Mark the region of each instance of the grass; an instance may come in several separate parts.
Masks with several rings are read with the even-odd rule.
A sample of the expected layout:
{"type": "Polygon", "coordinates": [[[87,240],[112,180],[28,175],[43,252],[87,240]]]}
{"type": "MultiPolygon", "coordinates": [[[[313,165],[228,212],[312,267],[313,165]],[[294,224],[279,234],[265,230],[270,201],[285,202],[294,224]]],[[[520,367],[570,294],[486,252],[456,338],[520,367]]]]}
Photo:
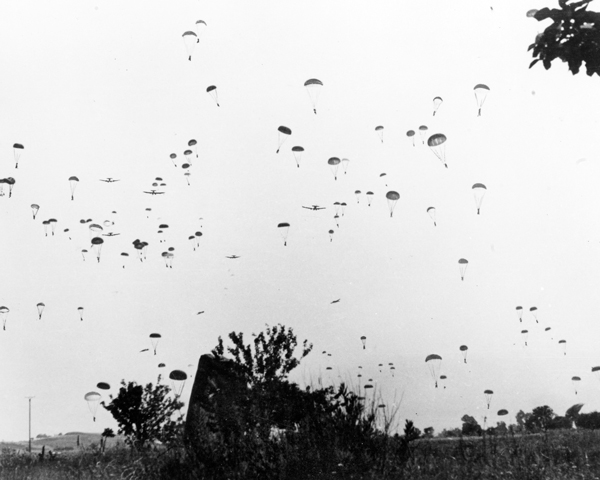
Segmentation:
{"type": "Polygon", "coordinates": [[[167,449],[163,448],[137,452],[116,443],[103,453],[94,447],[83,447],[50,460],[4,448],[0,456],[0,479],[7,479],[126,479],[169,480],[238,478],[327,479],[377,479],[404,480],[454,479],[459,480],[482,479],[549,480],[600,479],[600,431],[554,431],[547,434],[515,436],[508,435],[455,439],[422,439],[410,443],[408,450],[403,450],[401,437],[391,437],[378,433],[371,444],[355,445],[356,449],[349,449],[339,437],[340,432],[328,436],[331,448],[322,452],[310,446],[316,443],[307,435],[297,434],[284,441],[270,445],[259,442],[253,443],[255,457],[265,459],[266,470],[259,476],[250,475],[241,468],[219,474],[208,470],[190,459],[182,448],[167,449]]]}

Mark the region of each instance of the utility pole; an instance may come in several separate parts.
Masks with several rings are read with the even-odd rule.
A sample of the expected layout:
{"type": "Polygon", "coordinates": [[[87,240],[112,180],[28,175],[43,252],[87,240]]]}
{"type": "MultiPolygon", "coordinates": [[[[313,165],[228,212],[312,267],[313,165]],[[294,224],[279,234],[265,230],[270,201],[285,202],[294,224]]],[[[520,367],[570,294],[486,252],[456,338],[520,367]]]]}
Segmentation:
{"type": "Polygon", "coordinates": [[[29,449],[28,447],[29,453],[31,453],[31,447],[32,449],[31,440],[31,399],[36,397],[32,396],[29,396],[27,397],[29,404],[29,430],[28,441],[29,449]]]}

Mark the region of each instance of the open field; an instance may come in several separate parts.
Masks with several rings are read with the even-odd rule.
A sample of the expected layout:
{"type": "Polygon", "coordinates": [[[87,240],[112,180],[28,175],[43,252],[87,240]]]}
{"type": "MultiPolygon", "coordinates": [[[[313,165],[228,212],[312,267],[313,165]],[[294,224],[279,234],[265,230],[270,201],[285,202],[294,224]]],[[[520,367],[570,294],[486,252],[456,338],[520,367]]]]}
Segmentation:
{"type": "MultiPolygon", "coordinates": [[[[31,442],[32,453],[41,453],[43,447],[54,452],[60,452],[75,451],[87,448],[91,446],[100,444],[101,435],[99,433],[69,432],[63,435],[41,438],[36,438],[31,442]],[[79,437],[79,447],[77,443],[79,437]]],[[[8,449],[23,453],[28,451],[28,440],[23,441],[11,442],[0,442],[0,450],[8,449]]],[[[107,448],[112,448],[123,442],[123,438],[118,436],[107,440],[107,448]]]]}
{"type": "MultiPolygon", "coordinates": [[[[275,445],[265,445],[263,450],[255,452],[256,457],[264,457],[272,468],[264,471],[260,478],[305,479],[409,479],[413,480],[446,479],[466,480],[473,479],[522,479],[541,480],[600,479],[600,432],[582,431],[563,431],[546,434],[517,436],[505,435],[495,437],[421,440],[411,443],[408,451],[402,451],[400,439],[391,437],[379,438],[379,448],[358,459],[358,455],[332,448],[330,452],[319,452],[308,449],[299,452],[294,446],[305,445],[306,438],[285,440],[275,445]],[[298,458],[300,452],[305,458],[298,458]]],[[[250,478],[240,471],[224,475],[212,473],[190,460],[181,449],[134,452],[121,446],[114,446],[102,454],[96,448],[84,447],[69,455],[60,456],[53,460],[40,461],[37,455],[18,454],[4,449],[0,459],[0,479],[86,479],[109,478],[144,479],[197,479],[250,478]]],[[[70,437],[61,443],[57,441],[52,445],[69,446],[70,437]]],[[[91,434],[85,440],[94,440],[91,434]]]]}

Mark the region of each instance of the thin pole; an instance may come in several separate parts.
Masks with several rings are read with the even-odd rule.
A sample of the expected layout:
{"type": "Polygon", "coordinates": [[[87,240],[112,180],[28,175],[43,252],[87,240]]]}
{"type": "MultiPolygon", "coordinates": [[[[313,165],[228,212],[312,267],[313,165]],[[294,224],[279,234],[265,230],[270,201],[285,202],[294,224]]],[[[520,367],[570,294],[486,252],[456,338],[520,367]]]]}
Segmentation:
{"type": "Polygon", "coordinates": [[[31,442],[31,399],[36,397],[33,396],[28,396],[30,397],[24,397],[28,399],[29,407],[29,428],[28,433],[29,431],[28,440],[28,449],[30,454],[31,452],[32,447],[31,442]]]}

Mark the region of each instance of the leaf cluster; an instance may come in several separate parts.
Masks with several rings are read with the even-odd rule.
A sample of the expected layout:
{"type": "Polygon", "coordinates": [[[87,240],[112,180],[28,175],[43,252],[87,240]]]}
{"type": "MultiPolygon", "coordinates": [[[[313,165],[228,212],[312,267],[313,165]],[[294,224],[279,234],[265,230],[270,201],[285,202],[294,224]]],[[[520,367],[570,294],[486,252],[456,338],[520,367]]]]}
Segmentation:
{"type": "MultiPolygon", "coordinates": [[[[227,352],[232,355],[239,373],[243,375],[251,386],[274,381],[286,380],[290,372],[298,366],[301,360],[311,352],[313,345],[304,340],[299,358],[294,356],[294,352],[298,344],[297,338],[291,329],[279,324],[272,327],[267,325],[265,330],[254,336],[253,342],[247,345],[244,342],[243,332],[230,332],[229,337],[234,347],[227,347],[227,352]]],[[[215,357],[223,357],[225,351],[222,338],[219,337],[217,346],[211,351],[215,357]]]]}
{"type": "Polygon", "coordinates": [[[541,21],[551,19],[552,23],[540,34],[536,38],[534,43],[529,46],[528,50],[532,52],[534,59],[530,64],[530,68],[538,62],[542,62],[546,70],[550,69],[553,60],[559,59],[567,63],[569,69],[573,75],[579,73],[582,63],[585,63],[586,72],[590,77],[594,74],[600,75],[600,13],[587,10],[588,4],[593,0],[583,0],[572,3],[567,0],[559,0],[560,9],[550,9],[546,7],[539,10],[533,16],[536,20],[541,21]]]}

